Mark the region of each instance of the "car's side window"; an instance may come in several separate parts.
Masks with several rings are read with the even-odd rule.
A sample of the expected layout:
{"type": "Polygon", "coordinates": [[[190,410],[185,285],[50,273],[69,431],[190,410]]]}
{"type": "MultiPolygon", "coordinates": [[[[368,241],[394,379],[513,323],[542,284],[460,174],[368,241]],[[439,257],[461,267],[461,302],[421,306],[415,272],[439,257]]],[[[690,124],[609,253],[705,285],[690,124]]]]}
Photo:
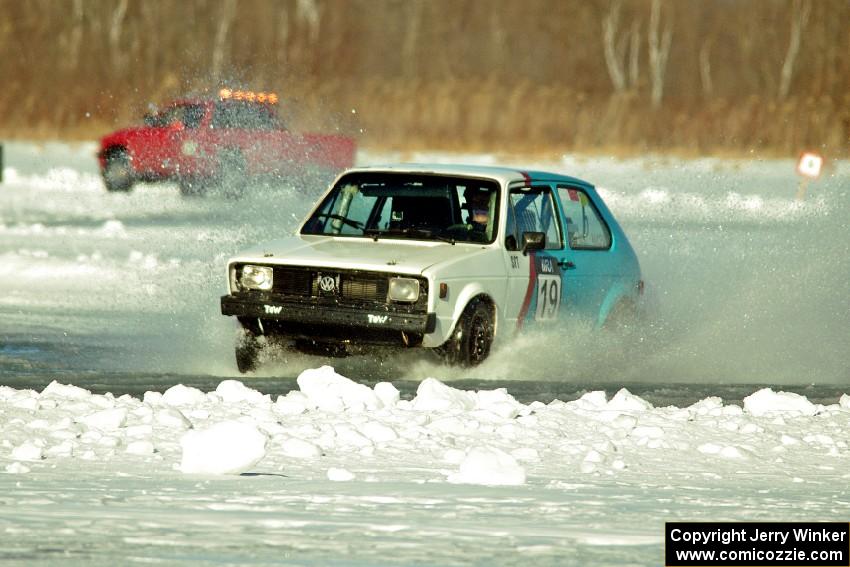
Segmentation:
{"type": "Polygon", "coordinates": [[[164,110],[157,115],[158,126],[163,127],[167,127],[178,123],[182,126],[183,124],[184,106],[173,106],[164,110]]]}
{"type": "Polygon", "coordinates": [[[183,122],[188,129],[196,129],[200,125],[205,113],[204,107],[200,105],[186,105],[184,108],[183,122]]]}
{"type": "Polygon", "coordinates": [[[560,228],[551,193],[548,186],[513,188],[509,196],[506,241],[506,245],[510,250],[514,242],[521,246],[523,232],[543,232],[546,236],[546,244],[545,249],[550,250],[563,248],[560,228]]]}
{"type": "Polygon", "coordinates": [[[595,250],[606,250],[610,248],[612,242],[610,229],[604,221],[587,193],[578,188],[563,186],[558,186],[558,194],[562,205],[567,226],[567,238],[570,248],[574,249],[595,250]]]}

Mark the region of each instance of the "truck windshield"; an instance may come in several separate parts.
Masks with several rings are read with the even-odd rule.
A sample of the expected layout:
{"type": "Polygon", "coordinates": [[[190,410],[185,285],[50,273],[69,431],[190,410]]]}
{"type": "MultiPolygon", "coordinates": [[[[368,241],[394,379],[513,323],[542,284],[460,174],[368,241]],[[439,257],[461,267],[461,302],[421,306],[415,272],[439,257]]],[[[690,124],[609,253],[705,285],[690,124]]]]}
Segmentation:
{"type": "Polygon", "coordinates": [[[455,177],[430,174],[382,173],[353,173],[341,178],[316,211],[302,227],[301,234],[399,239],[435,240],[451,242],[489,243],[495,241],[499,203],[498,183],[493,180],[455,177]]]}

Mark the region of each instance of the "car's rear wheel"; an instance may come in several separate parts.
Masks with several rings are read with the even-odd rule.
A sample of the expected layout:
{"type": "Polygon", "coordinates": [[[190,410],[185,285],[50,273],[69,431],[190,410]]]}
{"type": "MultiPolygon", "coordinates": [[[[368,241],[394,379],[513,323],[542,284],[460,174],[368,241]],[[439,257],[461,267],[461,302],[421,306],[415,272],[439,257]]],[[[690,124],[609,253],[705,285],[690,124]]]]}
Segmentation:
{"type": "Polygon", "coordinates": [[[465,309],[450,338],[440,349],[440,353],[445,361],[450,365],[468,367],[476,366],[485,360],[489,355],[494,335],[494,327],[492,310],[488,304],[481,300],[473,300],[465,309]]]}
{"type": "Polygon", "coordinates": [[[608,314],[603,325],[603,329],[620,334],[626,334],[634,331],[638,328],[639,318],[637,308],[632,301],[624,299],[618,302],[611,310],[608,314]]]}
{"type": "Polygon", "coordinates": [[[106,155],[104,168],[102,174],[105,187],[108,192],[130,192],[135,181],[129,154],[123,149],[113,149],[106,155]]]}

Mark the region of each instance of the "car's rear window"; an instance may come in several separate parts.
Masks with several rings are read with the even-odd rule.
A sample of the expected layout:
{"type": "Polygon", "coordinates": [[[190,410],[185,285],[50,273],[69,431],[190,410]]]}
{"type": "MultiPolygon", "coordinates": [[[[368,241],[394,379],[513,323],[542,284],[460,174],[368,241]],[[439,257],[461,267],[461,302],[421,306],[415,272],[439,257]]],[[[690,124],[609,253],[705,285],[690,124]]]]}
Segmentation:
{"type": "Polygon", "coordinates": [[[280,121],[273,108],[266,104],[243,101],[228,100],[216,102],[212,120],[213,128],[265,129],[273,129],[280,128],[280,121]]]}

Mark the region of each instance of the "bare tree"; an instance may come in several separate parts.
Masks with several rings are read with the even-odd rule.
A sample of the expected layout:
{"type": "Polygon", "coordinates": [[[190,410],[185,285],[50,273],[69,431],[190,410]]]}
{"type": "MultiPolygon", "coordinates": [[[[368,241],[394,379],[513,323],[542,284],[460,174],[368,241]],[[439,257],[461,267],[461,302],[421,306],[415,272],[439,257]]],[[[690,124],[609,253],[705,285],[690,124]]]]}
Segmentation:
{"type": "Polygon", "coordinates": [[[72,26],[69,35],[67,47],[67,58],[65,61],[67,68],[74,70],[78,68],[83,37],[84,11],[83,0],[74,0],[73,5],[73,11],[72,26]]]}
{"type": "Polygon", "coordinates": [[[225,57],[227,38],[236,14],[236,0],[224,0],[219,20],[214,43],[212,63],[212,74],[217,77],[220,76],[225,57]]]}
{"type": "Polygon", "coordinates": [[[632,24],[630,35],[629,79],[630,87],[636,89],[638,85],[640,71],[639,67],[640,43],[640,28],[641,22],[637,18],[632,24]]]}
{"type": "Polygon", "coordinates": [[[297,0],[296,7],[296,14],[299,19],[307,23],[309,31],[309,38],[311,43],[315,43],[319,38],[321,18],[319,7],[316,0],[297,0]]]}
{"type": "Polygon", "coordinates": [[[288,63],[288,48],[290,36],[290,19],[287,6],[283,6],[279,13],[278,23],[277,28],[278,32],[277,36],[281,47],[280,48],[277,55],[278,62],[284,64],[288,63]]]}
{"type": "Polygon", "coordinates": [[[626,90],[626,77],[623,58],[625,46],[625,40],[618,40],[622,0],[612,0],[609,6],[609,10],[602,23],[604,52],[607,69],[616,93],[626,90]]]}
{"type": "Polygon", "coordinates": [[[653,107],[658,108],[663,97],[665,75],[672,37],[672,31],[668,26],[661,34],[659,29],[660,25],[661,0],[652,0],[648,34],[650,75],[651,83],[651,98],[653,107]]]}
{"type": "Polygon", "coordinates": [[[407,28],[402,47],[402,61],[409,77],[415,77],[417,73],[417,68],[416,51],[420,34],[420,30],[425,4],[425,0],[411,0],[406,4],[410,14],[407,24],[407,28]]]}
{"type": "Polygon", "coordinates": [[[710,98],[713,94],[713,81],[711,71],[711,51],[713,43],[712,39],[704,41],[700,48],[699,55],[699,64],[701,84],[703,93],[706,98],[710,98]]]}
{"type": "Polygon", "coordinates": [[[621,35],[620,28],[620,19],[622,8],[622,0],[612,0],[609,6],[609,10],[602,23],[603,33],[603,43],[606,65],[616,93],[637,88],[639,80],[640,24],[638,19],[634,20],[629,30],[621,35]]]}
{"type": "Polygon", "coordinates": [[[811,10],[811,3],[807,0],[794,0],[791,13],[791,28],[788,48],[781,71],[779,89],[778,93],[780,100],[784,100],[789,94],[791,82],[797,57],[800,49],[802,34],[808,20],[811,10]]]}
{"type": "Polygon", "coordinates": [[[128,6],[128,0],[119,0],[112,14],[110,21],[109,34],[109,54],[113,69],[117,74],[123,66],[126,59],[126,55],[122,49],[121,42],[124,21],[128,6]]]}
{"type": "Polygon", "coordinates": [[[509,44],[508,31],[506,28],[506,17],[497,10],[490,10],[489,18],[490,24],[490,35],[491,41],[490,46],[491,62],[491,66],[497,68],[501,62],[505,60],[506,56],[506,49],[509,44]]]}

